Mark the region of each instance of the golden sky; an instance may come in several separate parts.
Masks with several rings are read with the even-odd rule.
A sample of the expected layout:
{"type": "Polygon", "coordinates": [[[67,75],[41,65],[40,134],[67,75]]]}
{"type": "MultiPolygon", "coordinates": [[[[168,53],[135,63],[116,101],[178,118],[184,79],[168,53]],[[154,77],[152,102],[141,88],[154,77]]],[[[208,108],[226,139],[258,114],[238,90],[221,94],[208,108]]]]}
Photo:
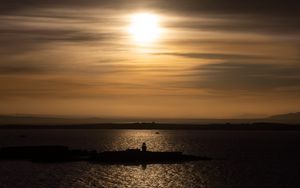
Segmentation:
{"type": "Polygon", "coordinates": [[[299,111],[300,99],[300,35],[298,3],[294,1],[263,1],[240,2],[236,0],[223,1],[193,0],[175,2],[167,0],[141,1],[134,0],[92,1],[87,2],[76,0],[46,1],[26,0],[20,2],[16,0],[5,0],[0,2],[0,114],[39,114],[113,117],[200,118],[249,117],[261,117],[272,114],[299,111]]]}

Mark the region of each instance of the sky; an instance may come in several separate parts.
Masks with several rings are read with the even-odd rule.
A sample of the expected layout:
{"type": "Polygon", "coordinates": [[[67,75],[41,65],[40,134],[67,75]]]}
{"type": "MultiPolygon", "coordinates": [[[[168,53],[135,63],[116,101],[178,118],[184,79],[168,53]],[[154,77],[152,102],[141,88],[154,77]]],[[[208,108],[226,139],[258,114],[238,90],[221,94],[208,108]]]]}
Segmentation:
{"type": "Polygon", "coordinates": [[[230,0],[186,0],[182,1],[160,0],[91,0],[87,1],[75,0],[0,0],[0,114],[29,114],[116,117],[198,118],[247,118],[262,117],[275,114],[300,111],[300,2],[293,0],[254,0],[250,1],[230,0]],[[142,14],[151,15],[157,20],[158,33],[153,40],[146,42],[137,41],[130,29],[134,16],[142,14]]]}

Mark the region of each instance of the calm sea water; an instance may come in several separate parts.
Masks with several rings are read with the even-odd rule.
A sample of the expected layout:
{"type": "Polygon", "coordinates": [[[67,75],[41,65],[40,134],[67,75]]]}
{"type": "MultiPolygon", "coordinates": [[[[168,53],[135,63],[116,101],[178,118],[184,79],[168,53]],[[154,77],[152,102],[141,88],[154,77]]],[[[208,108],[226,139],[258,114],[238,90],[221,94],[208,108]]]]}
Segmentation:
{"type": "Polygon", "coordinates": [[[210,161],[189,162],[181,164],[150,164],[144,169],[140,166],[108,165],[93,164],[86,162],[80,162],[45,164],[39,164],[22,161],[0,161],[0,188],[70,188],[113,187],[119,188],[128,187],[216,187],[300,187],[300,131],[191,131],[165,131],[159,130],[157,135],[155,130],[0,130],[0,147],[7,146],[34,145],[46,145],[51,144],[66,145],[72,148],[85,149],[95,149],[99,151],[110,150],[120,150],[140,147],[142,142],[146,142],[149,150],[162,151],[183,151],[187,154],[204,155],[217,159],[210,161]]]}

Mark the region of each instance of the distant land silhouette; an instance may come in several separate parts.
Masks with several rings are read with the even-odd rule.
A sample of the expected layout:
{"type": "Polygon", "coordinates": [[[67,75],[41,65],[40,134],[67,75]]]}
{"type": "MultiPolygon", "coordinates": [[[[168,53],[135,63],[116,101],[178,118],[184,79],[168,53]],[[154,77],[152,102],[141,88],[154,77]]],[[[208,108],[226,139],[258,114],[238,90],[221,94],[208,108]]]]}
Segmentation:
{"type": "Polygon", "coordinates": [[[290,121],[294,120],[299,123],[300,117],[300,112],[298,112],[294,113],[282,114],[271,116],[270,119],[275,120],[286,120],[290,121]]]}
{"type": "Polygon", "coordinates": [[[4,115],[0,116],[0,129],[29,128],[52,128],[75,129],[190,129],[213,130],[296,130],[300,129],[298,125],[300,125],[300,112],[295,113],[281,114],[259,119],[159,119],[153,120],[155,119],[121,118],[83,118],[52,116],[53,117],[26,115],[4,115]]]}
{"type": "Polygon", "coordinates": [[[83,161],[87,161],[96,163],[113,164],[145,164],[151,164],[178,163],[201,160],[212,160],[212,158],[204,156],[185,155],[183,152],[165,151],[146,151],[146,149],[141,150],[137,148],[138,149],[129,149],[121,151],[108,151],[98,152],[95,150],[92,151],[76,149],[70,149],[66,146],[58,145],[37,145],[33,146],[24,146],[6,147],[0,148],[0,160],[28,160],[34,162],[60,162],[83,161]]]}

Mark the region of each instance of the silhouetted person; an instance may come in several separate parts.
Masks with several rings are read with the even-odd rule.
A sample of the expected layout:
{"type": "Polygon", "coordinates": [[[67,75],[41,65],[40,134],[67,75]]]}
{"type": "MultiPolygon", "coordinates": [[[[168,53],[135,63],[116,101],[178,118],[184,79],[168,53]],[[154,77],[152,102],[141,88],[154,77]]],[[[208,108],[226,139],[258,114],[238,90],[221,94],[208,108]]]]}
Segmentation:
{"type": "Polygon", "coordinates": [[[142,151],[145,152],[146,152],[147,148],[146,143],[143,143],[142,146],[142,151]]]}

